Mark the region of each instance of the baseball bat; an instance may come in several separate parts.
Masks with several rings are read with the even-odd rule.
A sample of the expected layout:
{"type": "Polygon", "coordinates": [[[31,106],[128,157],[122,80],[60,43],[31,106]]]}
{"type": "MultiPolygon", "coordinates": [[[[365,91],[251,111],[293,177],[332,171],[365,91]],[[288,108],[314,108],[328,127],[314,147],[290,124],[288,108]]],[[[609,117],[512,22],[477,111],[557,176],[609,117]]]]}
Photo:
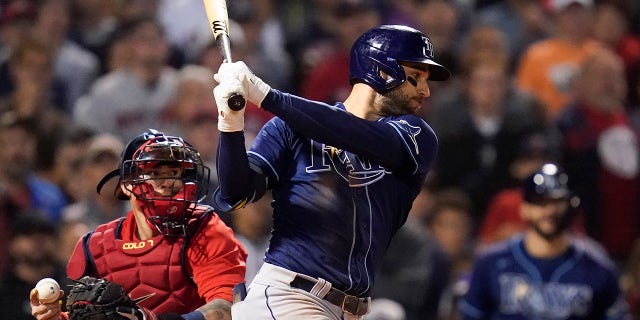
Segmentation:
{"type": "MultiPolygon", "coordinates": [[[[225,62],[232,62],[232,57],[230,48],[229,23],[226,3],[225,0],[202,0],[205,8],[211,31],[220,48],[222,56],[225,62]]],[[[230,109],[238,111],[245,107],[245,100],[243,96],[237,93],[233,93],[229,98],[227,102],[230,109]]]]}

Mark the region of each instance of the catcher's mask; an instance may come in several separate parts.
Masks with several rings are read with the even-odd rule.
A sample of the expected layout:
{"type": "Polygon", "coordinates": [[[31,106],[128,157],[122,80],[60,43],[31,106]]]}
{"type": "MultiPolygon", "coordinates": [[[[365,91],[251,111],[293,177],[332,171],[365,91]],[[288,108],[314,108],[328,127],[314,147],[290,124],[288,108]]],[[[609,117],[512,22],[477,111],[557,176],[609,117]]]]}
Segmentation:
{"type": "Polygon", "coordinates": [[[121,184],[129,191],[134,194],[149,223],[161,233],[168,236],[185,236],[188,222],[191,218],[197,203],[201,201],[207,194],[210,169],[204,165],[198,151],[180,137],[168,136],[154,129],[150,129],[129,142],[122,154],[119,168],[106,175],[97,186],[98,194],[106,182],[113,177],[120,176],[120,181],[113,194],[120,199],[127,200],[128,198],[120,188],[121,184]]]}

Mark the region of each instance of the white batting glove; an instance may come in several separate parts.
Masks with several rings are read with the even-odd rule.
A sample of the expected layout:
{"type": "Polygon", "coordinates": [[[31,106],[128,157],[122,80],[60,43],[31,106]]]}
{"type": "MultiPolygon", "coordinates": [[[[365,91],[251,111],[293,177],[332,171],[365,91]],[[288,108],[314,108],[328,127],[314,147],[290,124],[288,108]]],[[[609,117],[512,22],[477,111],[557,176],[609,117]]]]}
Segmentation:
{"type": "Polygon", "coordinates": [[[260,107],[262,102],[271,89],[271,87],[256,76],[253,73],[246,65],[243,61],[240,61],[232,63],[222,63],[217,74],[214,75],[214,80],[219,81],[228,77],[237,79],[242,83],[243,89],[242,95],[249,101],[260,107]]]}
{"type": "Polygon", "coordinates": [[[232,110],[229,108],[228,101],[229,97],[235,94],[239,94],[244,95],[244,88],[239,80],[228,75],[225,77],[215,79],[220,83],[213,90],[214,95],[218,110],[218,129],[222,132],[231,132],[242,131],[244,128],[244,115],[245,107],[237,111],[232,110]]]}

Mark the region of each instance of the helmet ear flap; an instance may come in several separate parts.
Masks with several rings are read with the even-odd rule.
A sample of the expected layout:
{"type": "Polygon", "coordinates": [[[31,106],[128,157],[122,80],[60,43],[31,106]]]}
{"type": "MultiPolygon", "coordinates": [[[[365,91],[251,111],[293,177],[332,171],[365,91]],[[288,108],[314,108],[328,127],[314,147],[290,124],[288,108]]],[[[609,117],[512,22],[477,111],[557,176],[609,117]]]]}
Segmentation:
{"type": "MultiPolygon", "coordinates": [[[[350,77],[351,84],[357,83],[359,82],[367,84],[374,88],[378,93],[385,93],[401,85],[406,79],[404,70],[400,64],[394,59],[387,57],[380,59],[376,55],[371,55],[352,59],[352,64],[351,69],[367,70],[362,72],[360,77],[350,77]]],[[[356,56],[363,54],[359,52],[352,52],[356,56]]]]}

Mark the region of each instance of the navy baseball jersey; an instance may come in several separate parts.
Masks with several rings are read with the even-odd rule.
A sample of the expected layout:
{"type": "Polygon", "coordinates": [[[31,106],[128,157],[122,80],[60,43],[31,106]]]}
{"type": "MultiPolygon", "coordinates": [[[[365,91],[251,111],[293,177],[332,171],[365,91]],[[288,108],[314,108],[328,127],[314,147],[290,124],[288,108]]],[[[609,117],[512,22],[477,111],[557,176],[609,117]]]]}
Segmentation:
{"type": "Polygon", "coordinates": [[[601,255],[592,253],[583,245],[577,245],[577,241],[585,241],[575,239],[567,251],[558,257],[547,259],[540,259],[530,256],[524,248],[523,237],[516,237],[491,249],[476,260],[470,279],[469,289],[459,306],[464,319],[627,319],[627,310],[619,288],[617,272],[612,262],[601,255]]]}
{"type": "MultiPolygon", "coordinates": [[[[437,140],[433,131],[420,116],[411,115],[382,117],[377,121],[364,120],[346,112],[342,104],[331,106],[272,90],[261,106],[276,115],[262,128],[247,154],[252,169],[266,176],[273,196],[274,224],[270,246],[265,257],[266,262],[300,273],[330,281],[334,287],[356,296],[367,296],[374,285],[374,278],[391,238],[404,223],[437,151],[437,140]]],[[[227,146],[224,132],[221,137],[222,154],[227,146]]]]}

